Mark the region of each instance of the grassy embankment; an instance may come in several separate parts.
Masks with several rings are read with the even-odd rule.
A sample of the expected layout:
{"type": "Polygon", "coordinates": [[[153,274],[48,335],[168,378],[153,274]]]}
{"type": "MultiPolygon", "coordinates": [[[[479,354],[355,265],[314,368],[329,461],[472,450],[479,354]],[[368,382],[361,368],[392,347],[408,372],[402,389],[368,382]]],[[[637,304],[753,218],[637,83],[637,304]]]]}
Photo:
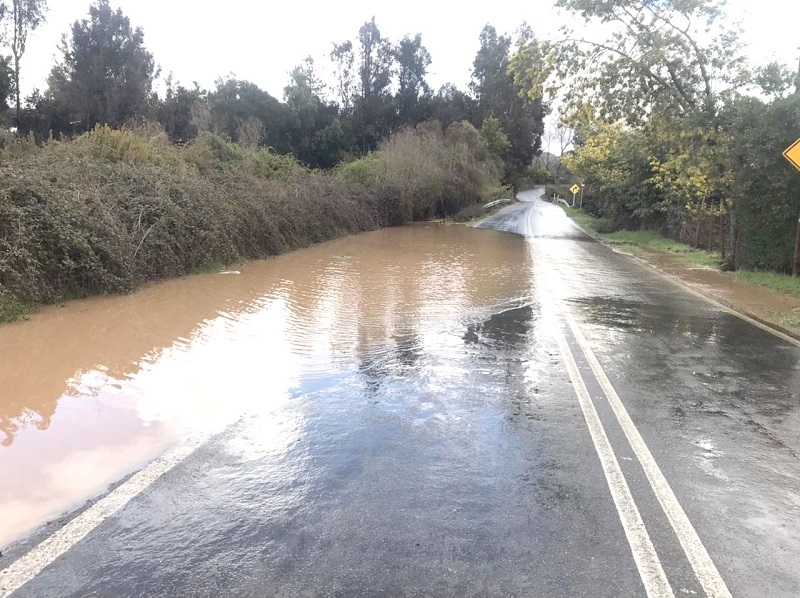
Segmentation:
{"type": "MultiPolygon", "coordinates": [[[[717,268],[720,264],[720,257],[718,253],[700,250],[649,231],[619,231],[608,233],[598,232],[600,220],[577,209],[561,205],[565,212],[582,227],[605,242],[614,245],[623,246],[625,250],[635,255],[644,256],[648,250],[655,250],[669,253],[678,258],[692,264],[717,268]]],[[[795,297],[800,297],[800,279],[789,275],[770,272],[738,271],[731,274],[736,278],[755,285],[771,289],[795,297]]]]}
{"type": "Polygon", "coordinates": [[[291,158],[263,149],[245,149],[207,133],[183,148],[170,144],[165,134],[156,128],[120,131],[101,127],[72,141],[50,141],[42,146],[10,137],[0,138],[0,322],[16,319],[36,305],[96,294],[130,292],[142,283],[277,254],[347,234],[455,213],[494,198],[503,190],[498,181],[499,165],[488,155],[477,131],[468,124],[455,124],[445,131],[436,123],[427,123],[412,131],[399,132],[373,154],[328,172],[310,170],[291,158]]]}

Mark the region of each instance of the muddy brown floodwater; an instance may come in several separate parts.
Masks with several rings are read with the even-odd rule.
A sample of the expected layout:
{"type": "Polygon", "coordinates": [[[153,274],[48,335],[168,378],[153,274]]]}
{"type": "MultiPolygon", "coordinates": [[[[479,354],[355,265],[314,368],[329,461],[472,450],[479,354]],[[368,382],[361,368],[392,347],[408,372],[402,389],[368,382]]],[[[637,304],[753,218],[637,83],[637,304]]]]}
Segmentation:
{"type": "Polygon", "coordinates": [[[272,259],[243,265],[237,271],[193,276],[151,286],[131,295],[88,299],[42,310],[28,321],[0,327],[0,514],[0,548],[97,494],[189,434],[219,432],[246,413],[266,411],[287,399],[300,384],[342,369],[380,367],[383,351],[412,353],[439,341],[447,326],[462,326],[507,300],[526,295],[530,277],[514,275],[528,270],[529,254],[521,237],[459,226],[431,224],[383,230],[338,240],[272,259]]]}

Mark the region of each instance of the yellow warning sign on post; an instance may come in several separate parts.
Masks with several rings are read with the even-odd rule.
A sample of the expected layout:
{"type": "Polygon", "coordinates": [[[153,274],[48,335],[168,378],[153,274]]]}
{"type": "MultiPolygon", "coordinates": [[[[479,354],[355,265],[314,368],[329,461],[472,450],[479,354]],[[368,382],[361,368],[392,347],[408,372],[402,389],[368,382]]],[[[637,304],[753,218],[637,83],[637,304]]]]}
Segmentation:
{"type": "MultiPolygon", "coordinates": [[[[573,184],[573,185],[570,189],[570,190],[573,195],[577,194],[580,190],[580,188],[577,184],[573,184]]],[[[799,153],[800,155],[800,152],[798,152],[799,153]]]]}
{"type": "Polygon", "coordinates": [[[799,170],[800,170],[800,139],[797,140],[783,152],[783,156],[799,170]]]}

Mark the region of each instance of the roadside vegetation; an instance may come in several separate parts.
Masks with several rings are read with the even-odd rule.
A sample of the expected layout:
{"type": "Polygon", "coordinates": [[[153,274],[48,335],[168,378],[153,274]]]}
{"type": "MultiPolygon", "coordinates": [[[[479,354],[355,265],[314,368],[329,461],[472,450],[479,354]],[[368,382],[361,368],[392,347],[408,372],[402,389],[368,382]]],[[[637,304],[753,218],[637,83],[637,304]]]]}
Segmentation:
{"type": "Polygon", "coordinates": [[[102,126],[75,139],[37,144],[32,140],[5,138],[0,147],[0,320],[13,320],[34,305],[93,294],[131,291],[143,282],[210,268],[215,265],[268,256],[351,233],[459,212],[468,206],[494,198],[502,189],[497,176],[497,159],[488,152],[478,132],[468,122],[443,129],[439,123],[427,123],[419,128],[400,132],[368,156],[329,172],[309,169],[291,157],[279,155],[265,148],[244,148],[207,132],[185,146],[174,145],[157,125],[133,130],[116,130],[102,126]]]}
{"type": "Polygon", "coordinates": [[[780,154],[800,136],[800,73],[783,63],[752,65],[736,24],[726,16],[724,3],[707,0],[652,2],[645,0],[557,0],[555,4],[573,14],[577,32],[567,31],[553,40],[528,39],[513,58],[510,67],[516,82],[534,97],[558,98],[561,107],[554,137],[562,151],[561,161],[571,174],[565,185],[584,182],[583,210],[600,219],[598,225],[603,233],[621,230],[654,232],[700,249],[717,252],[727,268],[792,273],[797,222],[800,211],[800,174],[780,154]]]}
{"type": "Polygon", "coordinates": [[[672,254],[689,263],[710,267],[720,267],[720,255],[715,252],[698,249],[687,244],[679,242],[652,231],[637,231],[621,230],[610,232],[605,232],[605,223],[601,220],[576,208],[568,207],[561,205],[562,209],[583,228],[599,239],[609,244],[622,247],[626,251],[635,255],[645,255],[648,249],[672,254]]]}
{"type": "Polygon", "coordinates": [[[440,217],[467,221],[481,214],[481,204],[543,182],[585,182],[582,223],[613,243],[660,248],[706,264],[723,263],[726,268],[789,273],[800,198],[800,177],[779,154],[800,132],[800,79],[792,95],[793,72],[780,63],[754,67],[717,2],[707,0],[652,2],[644,0],[554,0],[577,20],[605,24],[582,29],[599,34],[596,39],[565,32],[552,40],[540,39],[524,22],[513,35],[501,34],[488,24],[480,33],[468,89],[447,84],[434,91],[426,80],[432,59],[418,34],[390,41],[372,18],[356,30],[354,38],[334,43],[329,58],[330,81],[324,81],[314,60],[308,57],[291,72],[281,100],[243,79],[221,77],[211,89],[185,86],[168,74],[160,97],[154,90],[160,73],[143,31],[106,0],[97,0],[64,36],[45,88],[22,98],[19,85],[26,41],[48,16],[45,0],[8,0],[0,8],[0,40],[9,53],[0,62],[0,182],[0,320],[14,319],[33,305],[96,293],[127,292],[141,283],[245,259],[267,256],[357,231],[440,217]],[[551,100],[559,100],[558,127],[546,134],[544,124],[551,100]],[[542,153],[543,140],[559,154],[542,153]]]}
{"type": "MultiPolygon", "coordinates": [[[[722,259],[720,253],[696,248],[684,243],[679,242],[652,231],[631,231],[623,230],[612,232],[601,232],[604,228],[604,223],[599,219],[581,210],[559,204],[568,216],[574,220],[589,233],[606,243],[618,246],[627,252],[646,258],[653,250],[668,253],[690,264],[714,268],[720,267],[722,259]]],[[[737,279],[791,296],[800,298],[800,278],[777,272],[740,270],[731,273],[737,279]]],[[[783,324],[792,327],[800,327],[800,316],[781,314],[783,324]]]]}

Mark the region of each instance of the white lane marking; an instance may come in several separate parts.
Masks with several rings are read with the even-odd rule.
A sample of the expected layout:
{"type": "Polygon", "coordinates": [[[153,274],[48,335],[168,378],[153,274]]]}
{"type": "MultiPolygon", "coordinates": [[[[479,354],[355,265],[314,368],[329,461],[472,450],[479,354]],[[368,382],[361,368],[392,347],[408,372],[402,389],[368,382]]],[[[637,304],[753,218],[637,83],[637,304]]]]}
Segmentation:
{"type": "Polygon", "coordinates": [[[792,337],[761,322],[746,314],[729,307],[717,300],[705,295],[674,277],[661,272],[651,265],[646,262],[643,263],[650,266],[660,275],[694,296],[703,300],[718,309],[724,312],[737,317],[793,345],[800,347],[800,340],[792,337]]]}
{"type": "Polygon", "coordinates": [[[570,218],[573,224],[585,233],[610,249],[615,253],[626,256],[643,266],[647,267],[659,276],[685,291],[724,312],[739,318],[793,345],[800,347],[800,340],[770,326],[742,312],[728,306],[718,300],[695,289],[675,276],[664,272],[654,265],[639,257],[607,244],[581,226],[574,220],[570,218]]]}
{"type": "Polygon", "coordinates": [[[554,330],[561,354],[576,394],[607,481],[615,505],[619,515],[637,567],[649,598],[675,597],[645,526],[606,434],[563,332],[559,320],[554,330]]]}
{"type": "Polygon", "coordinates": [[[118,511],[164,474],[172,469],[197,449],[209,436],[191,437],[159,457],[42,542],[30,551],[6,568],[0,571],[0,598],[6,598],[36,576],[46,567],[71,548],[93,530],[118,511]]]}
{"type": "Polygon", "coordinates": [[[694,528],[674,494],[669,484],[630,417],[621,400],[605,373],[587,341],[577,324],[571,316],[564,314],[567,323],[584,354],[595,376],[607,398],[631,446],[643,469],[649,482],[672,526],[690,562],[701,585],[709,598],[730,598],[731,594],[694,528]]]}

